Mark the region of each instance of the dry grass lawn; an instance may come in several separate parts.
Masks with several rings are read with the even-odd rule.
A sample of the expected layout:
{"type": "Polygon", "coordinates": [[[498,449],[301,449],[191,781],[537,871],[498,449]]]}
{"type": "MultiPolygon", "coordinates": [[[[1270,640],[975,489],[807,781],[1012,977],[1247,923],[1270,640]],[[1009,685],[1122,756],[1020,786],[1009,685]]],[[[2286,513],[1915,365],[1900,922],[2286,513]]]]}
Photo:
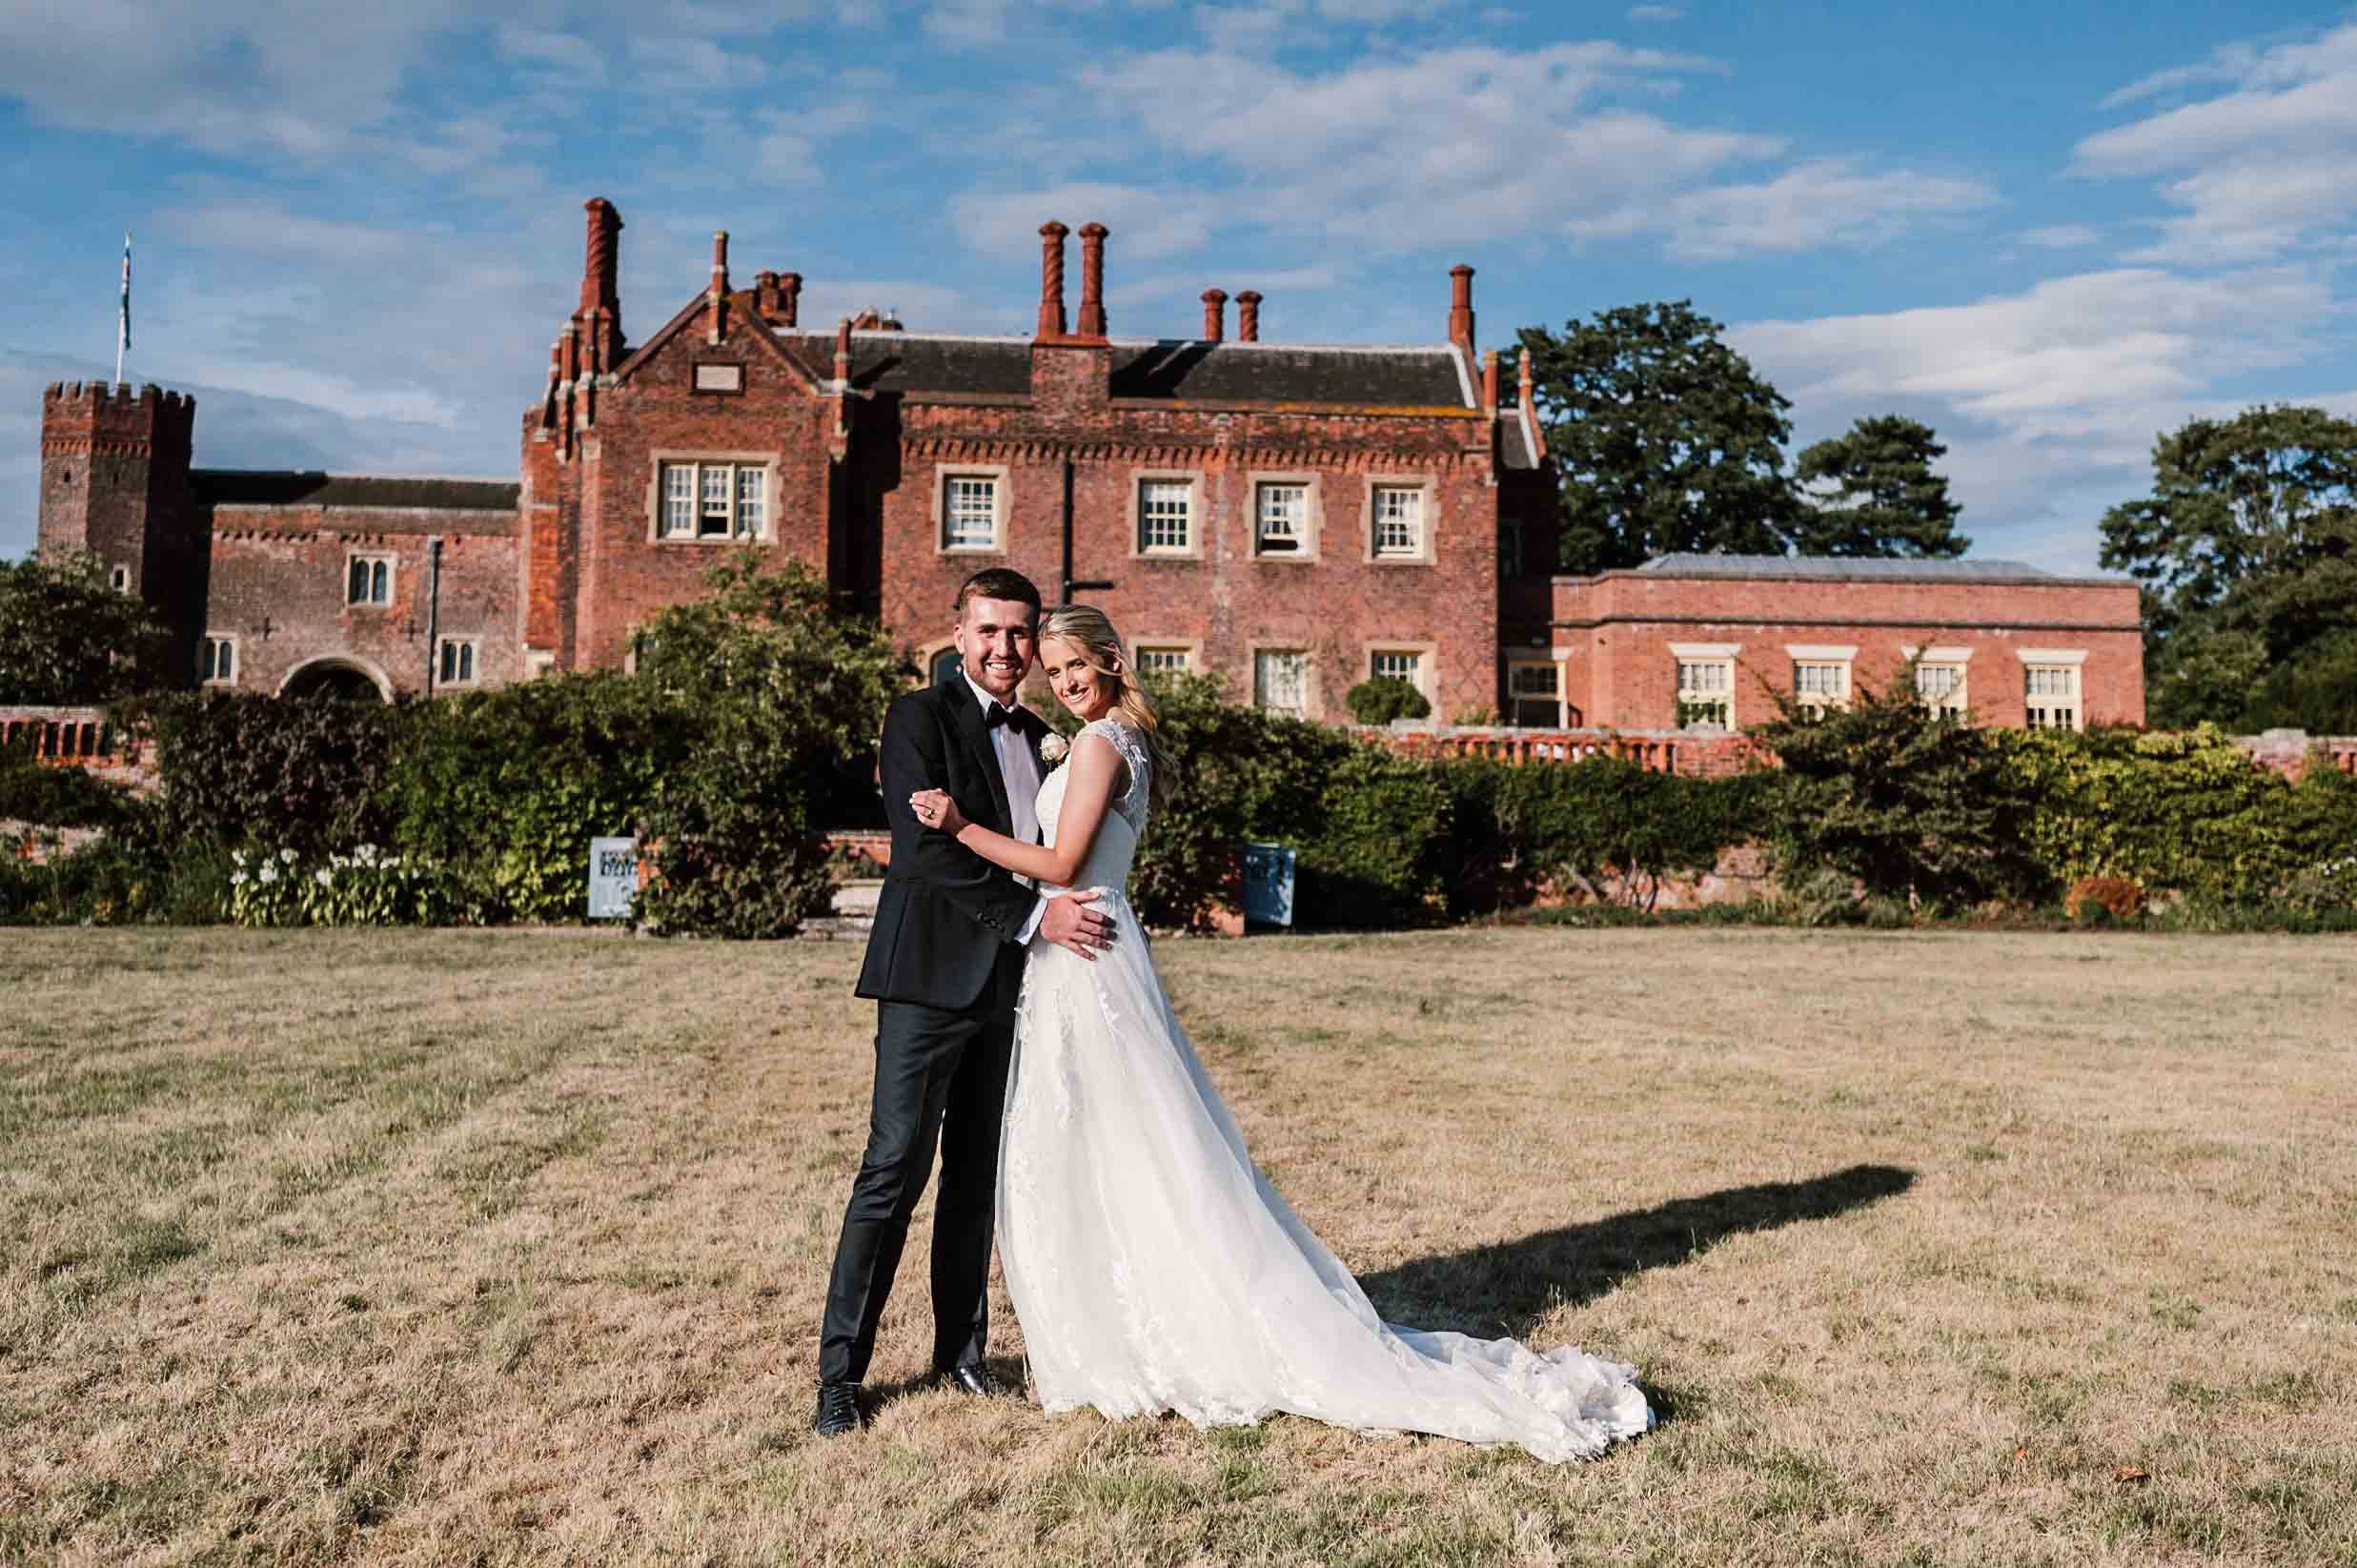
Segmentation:
{"type": "MultiPolygon", "coordinates": [[[[1664,1418],[1656,1433],[1595,1463],[1559,1467],[1440,1440],[1363,1437],[1291,1419],[1208,1435],[1172,1420],[1113,1424],[913,1385],[928,1349],[920,1238],[884,1330],[874,1429],[830,1444],[807,1434],[823,1276],[864,1124],[870,1011],[850,997],[855,945],[703,946],[556,933],[0,932],[0,1561],[92,1563],[2357,1563],[2357,944],[2339,939],[1520,930],[1162,946],[1172,990],[1265,1166],[1397,1320],[1579,1345],[1638,1363],[1664,1418]]],[[[1001,1296],[995,1347],[1019,1377],[1022,1337],[1001,1296]]]]}

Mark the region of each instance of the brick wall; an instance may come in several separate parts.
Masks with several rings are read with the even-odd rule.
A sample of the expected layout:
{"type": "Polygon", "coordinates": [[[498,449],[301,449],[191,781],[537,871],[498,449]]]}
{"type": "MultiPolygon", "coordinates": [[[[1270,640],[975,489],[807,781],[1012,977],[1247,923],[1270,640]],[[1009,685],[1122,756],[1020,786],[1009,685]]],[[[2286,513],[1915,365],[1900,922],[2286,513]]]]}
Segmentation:
{"type": "Polygon", "coordinates": [[[1554,585],[1554,649],[1564,662],[1566,697],[1583,722],[1620,729],[1671,725],[1676,720],[1676,644],[1737,645],[1733,721],[1739,727],[1773,716],[1772,692],[1792,695],[1794,649],[1854,648],[1852,681],[1877,688],[1902,675],[1908,647],[1964,651],[1967,699],[1977,723],[2020,726],[2026,722],[2023,651],[2079,654],[2083,722],[2143,723],[2144,700],[2140,604],[2133,582],[2060,579],[1932,582],[1686,578],[1616,571],[1589,579],[1557,579],[1554,585]]]}

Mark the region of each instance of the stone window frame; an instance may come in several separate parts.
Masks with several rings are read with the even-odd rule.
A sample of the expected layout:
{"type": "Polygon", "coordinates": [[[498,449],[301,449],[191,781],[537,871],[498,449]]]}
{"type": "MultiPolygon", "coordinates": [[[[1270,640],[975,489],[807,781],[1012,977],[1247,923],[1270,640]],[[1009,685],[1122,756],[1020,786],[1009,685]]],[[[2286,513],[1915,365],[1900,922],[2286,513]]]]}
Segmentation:
{"type": "Polygon", "coordinates": [[[1290,563],[1313,563],[1319,559],[1324,519],[1322,478],[1313,470],[1250,470],[1245,475],[1248,501],[1246,516],[1248,560],[1290,563]],[[1302,550],[1291,552],[1262,550],[1259,523],[1262,487],[1269,485],[1299,486],[1305,490],[1305,537],[1302,550]]]}
{"type": "MultiPolygon", "coordinates": [[[[1556,648],[1542,652],[1510,652],[1505,660],[1505,694],[1508,723],[1513,727],[1570,728],[1567,671],[1568,648],[1556,648]],[[1523,726],[1514,718],[1517,703],[1525,700],[1516,694],[1514,683],[1514,671],[1525,667],[1542,667],[1552,669],[1554,676],[1555,717],[1552,723],[1540,726],[1523,726]]],[[[1530,701],[1540,700],[1534,696],[1530,701]]]]}
{"type": "Polygon", "coordinates": [[[1148,653],[1178,653],[1183,659],[1182,673],[1194,674],[1204,671],[1203,640],[1148,635],[1135,638],[1130,642],[1131,657],[1140,675],[1148,673],[1144,662],[1148,653]]]}
{"type": "Polygon", "coordinates": [[[1202,560],[1205,555],[1205,542],[1209,530],[1205,477],[1201,470],[1167,469],[1137,469],[1130,474],[1127,496],[1127,520],[1130,558],[1141,560],[1202,560]],[[1149,482],[1183,482],[1189,486],[1188,514],[1188,542],[1183,547],[1148,546],[1144,538],[1143,488],[1149,482]]]}
{"type": "Polygon", "coordinates": [[[1797,706],[1819,714],[1828,708],[1846,709],[1855,699],[1856,689],[1855,661],[1859,646],[1855,644],[1785,644],[1785,651],[1792,663],[1792,692],[1797,706]],[[1840,692],[1837,698],[1801,691],[1799,670],[1802,665],[1838,665],[1840,669],[1840,692]]]}
{"type": "Polygon", "coordinates": [[[237,634],[207,630],[200,638],[199,684],[210,687],[234,687],[237,685],[243,670],[241,650],[237,634]],[[216,645],[227,649],[229,674],[207,673],[214,668],[213,649],[216,645]]]}
{"type": "Polygon", "coordinates": [[[1363,642],[1361,650],[1361,667],[1367,671],[1366,679],[1374,679],[1374,661],[1378,655],[1391,654],[1413,655],[1417,660],[1418,676],[1413,682],[1437,716],[1439,709],[1437,687],[1437,643],[1432,641],[1419,641],[1397,639],[1381,639],[1363,642]]]}
{"type": "Polygon", "coordinates": [[[1009,464],[943,462],[935,464],[929,498],[931,535],[935,555],[948,557],[1002,556],[1007,553],[1007,524],[1011,504],[1011,480],[1009,464]],[[993,535],[988,545],[953,545],[947,540],[947,491],[953,479],[992,479],[993,482],[993,535]]]}
{"type": "Polygon", "coordinates": [[[115,593],[128,595],[132,590],[131,570],[127,565],[116,564],[110,569],[110,586],[115,593]]]}
{"type": "MultiPolygon", "coordinates": [[[[774,540],[780,498],[777,453],[681,448],[660,448],[649,451],[646,511],[648,542],[668,546],[696,547],[725,547],[774,540]],[[751,536],[736,532],[737,479],[731,475],[730,529],[722,534],[671,534],[664,531],[663,476],[668,467],[688,464],[726,464],[740,470],[750,466],[763,471],[762,526],[751,536]]],[[[698,483],[697,517],[701,520],[701,476],[698,483]]]]}
{"type": "MultiPolygon", "coordinates": [[[[1252,707],[1262,707],[1259,692],[1259,660],[1262,654],[1290,653],[1299,655],[1303,661],[1303,718],[1315,721],[1323,717],[1318,657],[1307,640],[1278,638],[1253,641],[1247,645],[1246,671],[1249,700],[1252,707]]],[[[1271,712],[1286,712],[1281,709],[1266,709],[1271,712]]]]}
{"type": "Polygon", "coordinates": [[[1976,649],[1968,645],[1901,645],[1901,656],[1915,666],[1913,679],[1918,698],[1934,710],[1950,713],[1966,720],[1971,718],[1971,699],[1968,665],[1976,649]],[[1956,681],[1952,690],[1938,699],[1929,698],[1922,690],[1922,671],[1928,669],[1955,669],[1956,681]]]}
{"type": "Polygon", "coordinates": [[[958,651],[953,638],[944,638],[919,646],[916,651],[918,667],[917,684],[921,688],[938,683],[936,665],[944,656],[956,656],[958,651]]]}
{"type": "Polygon", "coordinates": [[[1439,519],[1437,480],[1432,476],[1371,474],[1365,476],[1361,486],[1362,547],[1365,563],[1383,566],[1429,566],[1436,564],[1435,540],[1439,519]],[[1412,491],[1422,494],[1422,513],[1419,546],[1415,554],[1380,554],[1376,542],[1376,495],[1381,490],[1412,491]]]}
{"type": "Polygon", "coordinates": [[[2058,725],[2040,725],[2034,716],[2041,707],[2053,708],[2059,704],[2049,694],[2042,702],[2031,689],[2034,676],[2041,673],[2068,673],[2070,689],[2067,700],[2070,722],[2067,727],[2077,733],[2085,727],[2085,682],[2083,672],[2087,649],[2021,648],[2014,650],[2023,668],[2024,723],[2030,727],[2064,727],[2058,725]]]}
{"type": "Polygon", "coordinates": [[[390,612],[397,596],[398,556],[394,551],[347,549],[343,571],[344,609],[390,612]],[[372,566],[368,597],[355,599],[352,593],[353,567],[363,560],[372,566]],[[385,569],[385,597],[380,601],[374,597],[374,567],[381,563],[385,569]]]}
{"type": "Polygon", "coordinates": [[[472,689],[482,683],[481,638],[479,634],[437,635],[434,655],[437,689],[447,688],[472,689]],[[467,674],[463,676],[447,675],[443,673],[447,651],[462,647],[467,651],[467,674]]]}
{"type": "Polygon", "coordinates": [[[1676,723],[1678,709],[1717,701],[1717,696],[1700,688],[1687,688],[1681,671],[1683,666],[1719,664],[1727,670],[1724,691],[1725,716],[1718,725],[1732,733],[1737,728],[1736,696],[1741,643],[1670,642],[1667,646],[1673,662],[1673,727],[1684,728],[1692,725],[1676,723]]]}

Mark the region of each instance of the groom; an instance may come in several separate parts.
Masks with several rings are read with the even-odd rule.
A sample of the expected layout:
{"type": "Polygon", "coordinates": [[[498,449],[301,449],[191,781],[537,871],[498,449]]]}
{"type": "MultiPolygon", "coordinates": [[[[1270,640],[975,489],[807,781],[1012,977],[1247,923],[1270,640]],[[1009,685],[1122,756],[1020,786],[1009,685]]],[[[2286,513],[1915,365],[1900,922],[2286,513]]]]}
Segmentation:
{"type": "Polygon", "coordinates": [[[816,1432],[834,1436],[865,1424],[858,1396],[913,1212],[940,1146],[942,1167],[930,1260],[936,1372],[975,1395],[996,1393],[983,1364],[998,1151],[1024,947],[1034,934],[1088,958],[1112,941],[1110,919],[1091,907],[1094,892],[1043,899],[1021,881],[914,820],[908,799],[918,789],[944,788],[968,820],[1032,843],[1039,837],[1033,807],[1042,771],[1036,747],[1046,724],[1014,700],[1034,658],[1041,597],[1022,574],[997,567],[970,577],[957,593],[955,641],[963,664],[958,674],[897,700],[887,712],[880,748],[881,785],[892,834],[891,857],[856,994],[879,1002],[871,1127],[838,1245],[823,1322],[816,1432]]]}

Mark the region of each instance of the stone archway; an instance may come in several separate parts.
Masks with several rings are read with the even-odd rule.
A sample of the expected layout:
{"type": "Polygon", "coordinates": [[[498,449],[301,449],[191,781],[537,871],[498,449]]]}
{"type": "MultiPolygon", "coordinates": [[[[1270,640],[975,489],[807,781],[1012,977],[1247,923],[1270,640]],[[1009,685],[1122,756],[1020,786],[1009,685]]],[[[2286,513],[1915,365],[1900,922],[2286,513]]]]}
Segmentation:
{"type": "Polygon", "coordinates": [[[312,659],[296,665],[280,684],[280,697],[318,697],[333,700],[393,702],[393,686],[383,672],[369,662],[350,656],[338,655],[312,659]]]}

